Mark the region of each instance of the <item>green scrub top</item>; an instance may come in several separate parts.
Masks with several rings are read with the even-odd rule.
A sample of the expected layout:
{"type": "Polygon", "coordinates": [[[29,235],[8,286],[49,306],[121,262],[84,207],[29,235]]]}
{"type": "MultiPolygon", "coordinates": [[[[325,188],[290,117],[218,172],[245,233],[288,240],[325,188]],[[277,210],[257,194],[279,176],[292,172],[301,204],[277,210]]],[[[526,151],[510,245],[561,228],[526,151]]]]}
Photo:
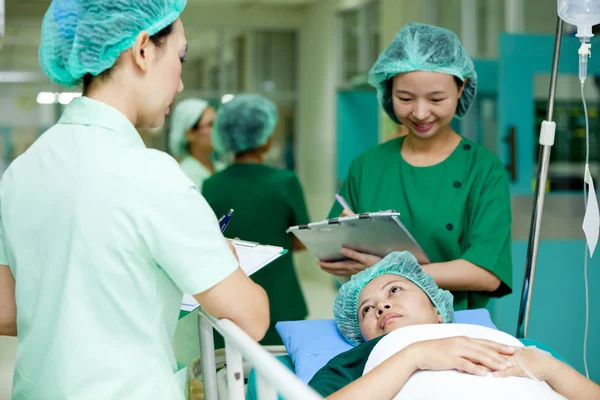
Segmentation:
{"type": "MultiPolygon", "coordinates": [[[[295,174],[291,171],[278,169],[260,164],[236,163],[205,181],[203,194],[217,216],[223,215],[230,209],[234,209],[234,214],[224,236],[278,246],[291,250],[293,244],[291,235],[286,233],[286,229],[294,225],[309,223],[308,214],[301,185],[295,174]]],[[[308,313],[304,297],[295,270],[291,252],[288,253],[251,276],[253,280],[264,288],[268,294],[270,305],[271,327],[260,344],[267,345],[281,345],[282,341],[274,328],[275,322],[304,319],[308,313]]]]}
{"type": "MultiPolygon", "coordinates": [[[[361,377],[371,352],[376,345],[385,335],[363,343],[352,349],[342,353],[332,359],[322,368],[318,371],[310,381],[309,385],[323,397],[327,397],[340,390],[361,377]]],[[[528,339],[519,339],[524,346],[535,346],[540,349],[547,351],[560,361],[566,363],[566,361],[557,353],[547,346],[536,341],[528,339]]]]}
{"type": "MultiPolygon", "coordinates": [[[[482,308],[486,306],[490,296],[503,296],[512,293],[511,218],[511,210],[508,178],[505,169],[495,155],[469,140],[463,139],[453,152],[441,163],[427,167],[414,167],[404,160],[400,151],[404,136],[379,145],[356,158],[351,164],[347,178],[340,189],[340,193],[356,213],[383,211],[393,209],[400,213],[400,219],[428,255],[432,263],[463,259],[494,273],[503,282],[494,293],[458,291],[453,292],[455,310],[482,308]]],[[[339,216],[343,208],[335,202],[330,213],[330,218],[339,216]]]]}
{"type": "Polygon", "coordinates": [[[18,344],[13,386],[13,399],[186,399],[186,369],[178,370],[172,347],[172,341],[183,293],[196,294],[205,291],[220,282],[237,269],[237,263],[220,232],[215,214],[172,157],[162,152],[146,148],[136,129],[122,113],[107,105],[82,96],[69,105],[58,123],[46,132],[21,156],[12,163],[0,182],[0,263],[9,265],[16,281],[18,344]]]}

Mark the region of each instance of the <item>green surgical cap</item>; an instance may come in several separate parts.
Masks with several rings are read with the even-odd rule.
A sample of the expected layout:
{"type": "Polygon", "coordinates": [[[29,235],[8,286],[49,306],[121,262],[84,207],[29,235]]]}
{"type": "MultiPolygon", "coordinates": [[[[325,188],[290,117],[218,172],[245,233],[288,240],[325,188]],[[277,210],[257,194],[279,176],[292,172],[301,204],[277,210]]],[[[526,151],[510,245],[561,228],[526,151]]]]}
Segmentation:
{"type": "Polygon", "coordinates": [[[174,157],[180,157],[187,154],[188,141],[186,131],[196,125],[209,105],[205,100],[197,99],[186,99],[177,104],[171,116],[169,136],[169,146],[171,153],[174,157]]]}
{"type": "Polygon", "coordinates": [[[213,145],[218,153],[237,153],[258,148],[266,143],[276,127],[278,118],[277,107],[273,102],[262,96],[251,94],[242,94],[235,97],[221,106],[218,110],[213,131],[213,145]]]}
{"type": "Polygon", "coordinates": [[[408,252],[392,252],[382,260],[373,266],[362,271],[353,276],[350,281],[341,286],[334,302],[334,316],[337,327],[349,343],[355,346],[364,342],[359,326],[358,315],[358,302],[360,293],[367,284],[380,275],[390,274],[404,277],[422,289],[437,309],[444,323],[454,323],[453,295],[448,291],[439,288],[431,276],[424,273],[414,256],[408,252]]]}
{"type": "Polygon", "coordinates": [[[477,84],[477,76],[474,65],[454,32],[435,26],[418,23],[410,23],[401,29],[388,47],[381,54],[369,73],[368,82],[377,89],[381,105],[390,118],[396,123],[400,122],[394,112],[390,80],[398,74],[416,71],[424,71],[445,73],[457,77],[461,80],[469,79],[465,86],[459,101],[455,115],[459,118],[465,115],[472,103],[476,94],[477,84]]]}
{"type": "Polygon", "coordinates": [[[67,88],[71,88],[79,85],[84,75],[89,74],[96,76],[114,65],[121,53],[132,46],[140,32],[145,31],[151,36],[165,28],[178,19],[186,4],[185,0],[53,0],[43,19],[39,56],[42,70],[52,81],[67,88]]]}

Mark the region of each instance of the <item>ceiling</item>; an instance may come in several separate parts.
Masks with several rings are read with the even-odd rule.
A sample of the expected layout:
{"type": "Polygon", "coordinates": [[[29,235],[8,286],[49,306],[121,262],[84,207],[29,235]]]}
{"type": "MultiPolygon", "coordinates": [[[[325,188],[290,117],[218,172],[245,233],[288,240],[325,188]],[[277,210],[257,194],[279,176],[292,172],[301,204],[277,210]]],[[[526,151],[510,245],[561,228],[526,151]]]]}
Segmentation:
{"type": "MultiPolygon", "coordinates": [[[[40,72],[37,52],[40,39],[41,22],[50,2],[49,0],[5,0],[5,36],[0,38],[0,82],[2,82],[2,72],[12,71],[40,72]]],[[[220,10],[217,14],[225,21],[232,18],[238,21],[249,12],[259,10],[268,14],[270,9],[279,12],[283,10],[293,11],[298,10],[317,1],[333,1],[331,0],[188,0],[188,6],[183,15],[184,20],[188,26],[188,21],[194,21],[196,15],[202,15],[203,6],[209,7],[211,11],[220,10]]],[[[201,26],[197,25],[185,30],[189,41],[194,44],[192,57],[213,49],[217,44],[215,37],[214,29],[205,29],[201,26]]]]}

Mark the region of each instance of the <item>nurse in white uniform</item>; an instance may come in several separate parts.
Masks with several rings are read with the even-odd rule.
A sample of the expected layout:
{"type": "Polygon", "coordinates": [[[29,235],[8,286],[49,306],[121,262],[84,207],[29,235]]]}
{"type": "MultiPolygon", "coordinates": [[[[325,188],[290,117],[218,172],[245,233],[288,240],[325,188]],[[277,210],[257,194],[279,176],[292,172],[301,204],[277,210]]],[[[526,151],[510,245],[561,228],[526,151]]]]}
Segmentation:
{"type": "Polygon", "coordinates": [[[169,135],[169,148],[172,155],[180,161],[181,168],[197,187],[201,193],[204,181],[217,172],[223,169],[224,165],[213,159],[214,150],[212,140],[212,131],[216,113],[206,100],[191,98],[182,101],[176,105],[171,117],[169,135]]]}
{"type": "Polygon", "coordinates": [[[231,319],[255,339],[261,339],[269,326],[268,301],[265,292],[242,272],[229,242],[221,235],[215,215],[174,159],[164,153],[146,148],[136,129],[161,126],[176,94],[182,91],[181,68],[187,45],[183,26],[179,18],[186,0],[54,0],[43,21],[40,60],[42,68],[51,80],[68,88],[84,83],[84,96],[71,102],[61,119],[8,168],[0,184],[0,334],[19,335],[13,387],[13,399],[185,399],[185,370],[178,371],[171,344],[183,293],[192,294],[214,317],[231,319]]]}

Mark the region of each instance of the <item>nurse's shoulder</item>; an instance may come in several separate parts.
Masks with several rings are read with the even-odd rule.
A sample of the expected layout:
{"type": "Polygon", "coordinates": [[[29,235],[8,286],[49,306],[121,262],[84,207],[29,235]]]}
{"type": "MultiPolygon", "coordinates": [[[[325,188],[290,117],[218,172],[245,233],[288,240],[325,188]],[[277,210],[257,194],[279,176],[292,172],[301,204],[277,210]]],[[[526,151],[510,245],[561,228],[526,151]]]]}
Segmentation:
{"type": "Polygon", "coordinates": [[[500,175],[505,176],[507,181],[508,179],[504,165],[495,154],[481,145],[464,138],[459,145],[457,150],[465,154],[468,165],[468,168],[472,174],[484,179],[492,176],[499,177],[500,175]]]}
{"type": "Polygon", "coordinates": [[[399,158],[401,145],[403,138],[395,138],[379,144],[364,151],[351,162],[350,169],[351,176],[354,173],[364,172],[366,170],[371,171],[374,169],[384,169],[390,160],[390,159],[399,158]]]}
{"type": "Polygon", "coordinates": [[[145,148],[143,149],[132,149],[130,152],[132,172],[136,177],[139,184],[160,190],[169,189],[187,189],[194,186],[192,181],[181,168],[177,161],[171,155],[158,150],[145,148]]]}

